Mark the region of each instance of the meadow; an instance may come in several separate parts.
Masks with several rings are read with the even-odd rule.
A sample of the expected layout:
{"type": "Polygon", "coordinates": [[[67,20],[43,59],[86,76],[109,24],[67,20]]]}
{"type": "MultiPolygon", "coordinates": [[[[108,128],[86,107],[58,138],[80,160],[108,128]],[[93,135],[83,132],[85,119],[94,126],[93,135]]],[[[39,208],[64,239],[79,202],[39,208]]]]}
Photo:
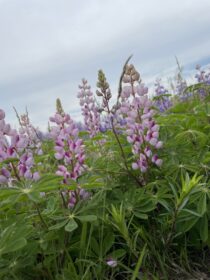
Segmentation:
{"type": "Polygon", "coordinates": [[[14,129],[7,123],[6,112],[0,107],[0,280],[62,280],[69,279],[76,280],[177,279],[210,279],[210,232],[209,228],[210,214],[210,72],[197,66],[195,83],[189,86],[179,71],[173,88],[167,89],[158,79],[155,84],[155,95],[151,96],[139,73],[128,59],[125,64],[120,77],[117,97],[113,99],[112,92],[102,70],[98,71],[97,88],[95,95],[87,81],[83,79],[79,88],[78,97],[84,122],[79,124],[73,120],[62,105],[61,101],[57,98],[55,114],[49,118],[48,132],[40,132],[30,121],[28,113],[21,115],[16,112],[20,125],[19,129],[14,129]]]}

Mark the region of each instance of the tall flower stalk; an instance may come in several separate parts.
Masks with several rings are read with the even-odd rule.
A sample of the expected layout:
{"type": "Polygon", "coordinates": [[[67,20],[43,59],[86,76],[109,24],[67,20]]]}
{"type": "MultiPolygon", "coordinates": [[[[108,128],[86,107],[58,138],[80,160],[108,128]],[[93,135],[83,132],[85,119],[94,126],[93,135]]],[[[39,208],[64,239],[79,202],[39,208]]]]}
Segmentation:
{"type": "Polygon", "coordinates": [[[172,102],[170,101],[168,91],[161,83],[161,79],[157,79],[155,83],[155,95],[154,99],[155,99],[154,105],[161,111],[159,112],[163,112],[170,108],[172,106],[172,102]]]}
{"type": "MultiPolygon", "coordinates": [[[[55,157],[58,161],[58,167],[57,165],[56,175],[63,177],[63,184],[67,185],[71,185],[71,180],[77,181],[78,177],[82,174],[86,167],[84,163],[85,159],[84,147],[83,140],[78,137],[79,130],[76,125],[69,115],[63,112],[62,107],[59,107],[57,101],[57,111],[55,115],[49,120],[56,125],[51,127],[51,135],[54,140],[55,145],[54,147],[55,153],[55,157]]],[[[69,207],[73,207],[77,201],[78,198],[84,198],[89,195],[84,191],[79,188],[77,190],[68,192],[68,201],[67,203],[69,207]]]]}
{"type": "Polygon", "coordinates": [[[82,78],[82,83],[79,87],[79,91],[77,95],[77,96],[80,100],[80,104],[84,121],[85,127],[87,130],[91,138],[95,136],[99,131],[100,127],[100,115],[98,111],[98,109],[93,96],[93,91],[92,93],[91,88],[88,84],[87,80],[83,79],[82,78]]]}
{"type": "Polygon", "coordinates": [[[8,183],[12,184],[14,180],[20,181],[25,179],[30,180],[38,180],[40,176],[36,168],[34,161],[34,148],[30,145],[32,144],[28,135],[24,130],[19,132],[11,128],[10,125],[5,122],[5,114],[3,110],[0,110],[0,162],[10,159],[14,158],[16,159],[15,163],[9,161],[4,164],[0,171],[0,184],[8,184],[8,183]]]}
{"type": "Polygon", "coordinates": [[[122,80],[124,84],[122,88],[121,99],[121,105],[119,109],[126,121],[126,130],[127,140],[132,146],[132,151],[134,160],[131,167],[135,170],[139,169],[142,173],[146,172],[151,164],[154,164],[161,167],[162,161],[156,153],[156,150],[162,147],[162,142],[158,140],[159,136],[159,127],[154,120],[154,116],[155,112],[152,108],[153,104],[151,100],[148,97],[148,88],[141,82],[140,75],[132,64],[127,66],[122,80]]]}
{"type": "Polygon", "coordinates": [[[114,124],[114,119],[113,115],[115,114],[117,108],[119,108],[119,104],[118,103],[117,107],[111,109],[109,103],[110,100],[112,96],[110,88],[105,76],[102,70],[99,70],[98,74],[98,78],[97,87],[100,89],[96,91],[97,96],[103,97],[102,98],[102,100],[101,111],[105,111],[108,115],[109,116],[112,129],[113,132],[118,145],[120,149],[121,154],[125,168],[127,172],[136,182],[140,187],[141,185],[141,183],[139,179],[135,176],[133,174],[130,170],[127,161],[126,156],[124,152],[123,148],[118,135],[116,128],[114,124]]]}

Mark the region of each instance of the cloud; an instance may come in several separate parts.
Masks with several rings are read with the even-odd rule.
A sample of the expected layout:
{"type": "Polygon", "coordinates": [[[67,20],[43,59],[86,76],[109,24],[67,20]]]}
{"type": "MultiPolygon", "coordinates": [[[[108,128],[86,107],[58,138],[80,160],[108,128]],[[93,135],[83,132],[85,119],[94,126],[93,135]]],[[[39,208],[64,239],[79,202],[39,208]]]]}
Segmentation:
{"type": "Polygon", "coordinates": [[[203,0],[202,4],[196,0],[175,1],[169,0],[154,1],[131,0],[128,5],[126,0],[104,1],[92,0],[86,1],[58,0],[0,0],[0,36],[1,40],[0,49],[0,106],[6,110],[8,116],[8,120],[14,123],[15,116],[11,108],[14,104],[21,113],[27,105],[33,121],[43,128],[47,122],[49,115],[53,113],[55,100],[56,97],[61,97],[65,105],[66,110],[72,113],[76,118],[79,110],[76,96],[77,86],[81,78],[85,76],[94,87],[98,69],[103,68],[111,85],[116,89],[115,84],[118,80],[124,60],[132,53],[134,56],[132,61],[140,71],[143,78],[150,83],[154,76],[166,75],[176,68],[175,55],[179,58],[180,62],[191,69],[193,65],[200,61],[210,62],[209,56],[210,34],[210,20],[209,16],[210,6],[210,1],[203,0]]]}

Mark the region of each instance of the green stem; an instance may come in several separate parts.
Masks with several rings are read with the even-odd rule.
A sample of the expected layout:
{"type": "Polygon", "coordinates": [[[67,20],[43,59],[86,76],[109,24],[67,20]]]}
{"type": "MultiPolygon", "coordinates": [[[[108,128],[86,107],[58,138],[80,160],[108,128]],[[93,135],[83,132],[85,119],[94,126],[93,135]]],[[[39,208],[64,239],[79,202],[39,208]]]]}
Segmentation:
{"type": "Polygon", "coordinates": [[[38,215],[40,219],[40,220],[46,229],[48,230],[48,227],[45,221],[42,216],[39,208],[37,204],[35,202],[35,207],[37,211],[38,215]]]}
{"type": "Polygon", "coordinates": [[[122,146],[116,131],[113,123],[113,119],[111,117],[111,124],[113,132],[119,147],[121,152],[121,155],[123,159],[125,167],[127,172],[136,182],[141,188],[142,186],[140,182],[133,174],[129,169],[128,165],[127,164],[126,157],[122,146]]]}
{"type": "Polygon", "coordinates": [[[63,194],[61,190],[60,193],[63,203],[64,208],[68,208],[63,194]]]}
{"type": "Polygon", "coordinates": [[[135,280],[138,276],[140,268],[142,264],[144,256],[145,256],[147,244],[145,244],[139,256],[135,269],[132,276],[131,280],[135,280]]]}

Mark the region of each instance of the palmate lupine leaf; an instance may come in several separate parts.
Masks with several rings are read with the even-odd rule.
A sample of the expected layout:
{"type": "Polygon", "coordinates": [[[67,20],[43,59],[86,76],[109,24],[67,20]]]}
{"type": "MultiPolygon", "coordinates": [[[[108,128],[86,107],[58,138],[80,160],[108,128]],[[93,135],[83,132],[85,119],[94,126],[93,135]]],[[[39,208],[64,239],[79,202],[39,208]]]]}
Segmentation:
{"type": "Polygon", "coordinates": [[[60,188],[61,183],[62,179],[60,176],[57,176],[53,174],[47,174],[43,176],[42,177],[42,178],[36,182],[34,182],[32,186],[31,191],[32,192],[36,191],[37,192],[46,192],[54,190],[59,190],[60,188]]]}
{"type": "Polygon", "coordinates": [[[19,220],[19,223],[14,223],[3,229],[0,234],[0,255],[11,253],[23,248],[27,244],[27,240],[26,239],[29,233],[31,232],[32,228],[30,225],[23,223],[22,224],[19,220]]]}
{"type": "Polygon", "coordinates": [[[106,255],[113,245],[115,240],[115,237],[112,231],[108,233],[103,240],[102,247],[103,251],[103,255],[106,255]]]}
{"type": "Polygon", "coordinates": [[[13,202],[15,203],[16,202],[18,198],[22,198],[24,196],[28,197],[31,201],[37,202],[41,200],[40,192],[49,192],[55,190],[59,190],[60,188],[61,177],[55,175],[49,174],[45,175],[41,178],[41,179],[36,182],[33,182],[32,186],[26,187],[20,186],[22,187],[1,188],[0,194],[1,204],[5,205],[7,199],[12,198],[7,202],[11,203],[13,202]]]}
{"type": "Polygon", "coordinates": [[[208,140],[208,136],[202,132],[201,131],[189,129],[189,130],[181,132],[182,133],[177,134],[175,138],[177,141],[177,143],[184,143],[182,142],[186,141],[190,143],[195,143],[199,145],[200,146],[202,146],[206,144],[208,140]]]}
{"type": "Polygon", "coordinates": [[[70,219],[68,223],[67,223],[65,227],[65,231],[70,232],[71,232],[78,228],[78,224],[77,223],[74,219],[70,219]]]}
{"type": "Polygon", "coordinates": [[[10,188],[6,187],[8,188],[1,188],[0,191],[0,200],[6,199],[11,196],[16,196],[20,194],[21,192],[22,191],[18,188],[10,188]]]}

